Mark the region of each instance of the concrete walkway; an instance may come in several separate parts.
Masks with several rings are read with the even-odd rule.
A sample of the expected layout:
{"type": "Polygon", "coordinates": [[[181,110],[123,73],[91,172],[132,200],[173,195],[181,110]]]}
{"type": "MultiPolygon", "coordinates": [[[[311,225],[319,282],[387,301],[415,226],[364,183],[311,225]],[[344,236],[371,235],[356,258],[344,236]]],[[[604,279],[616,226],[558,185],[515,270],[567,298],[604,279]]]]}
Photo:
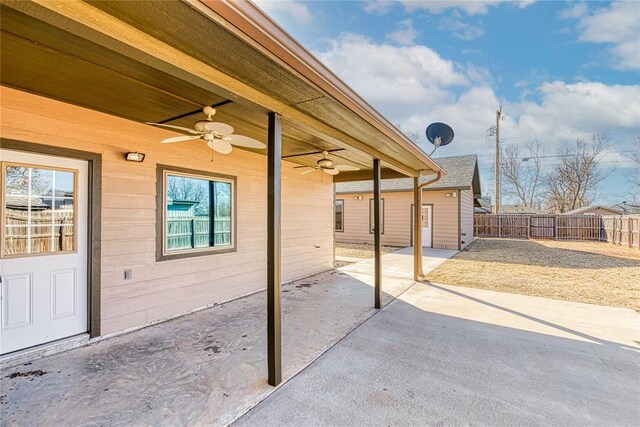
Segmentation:
{"type": "MultiPolygon", "coordinates": [[[[266,384],[266,295],[262,292],[154,326],[37,360],[32,363],[0,371],[0,417],[2,425],[219,425],[228,424],[275,390],[266,384]]],[[[373,264],[366,261],[360,264],[326,272],[283,286],[283,352],[284,380],[291,378],[356,327],[377,312],[373,307],[373,264]]],[[[385,305],[412,286],[411,250],[383,255],[383,301],[385,305]]],[[[440,262],[453,253],[442,254],[437,251],[425,251],[424,265],[440,262]]]]}
{"type": "Polygon", "coordinates": [[[234,426],[333,426],[514,425],[613,426],[640,425],[640,315],[632,310],[598,306],[458,287],[418,283],[341,341],[306,369],[239,420],[234,426]]]}

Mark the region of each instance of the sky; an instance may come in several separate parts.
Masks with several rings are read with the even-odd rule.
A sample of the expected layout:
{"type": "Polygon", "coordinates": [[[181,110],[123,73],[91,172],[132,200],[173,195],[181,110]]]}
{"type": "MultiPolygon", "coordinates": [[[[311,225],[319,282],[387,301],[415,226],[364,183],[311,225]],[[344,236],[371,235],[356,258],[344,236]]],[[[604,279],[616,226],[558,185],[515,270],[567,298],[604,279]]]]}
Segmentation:
{"type": "MultiPolygon", "coordinates": [[[[258,0],[258,5],[368,102],[402,130],[423,133],[431,122],[445,122],[453,128],[456,136],[452,143],[437,150],[433,157],[478,154],[484,195],[494,192],[493,163],[496,141],[487,131],[495,123],[496,111],[502,104],[503,118],[500,123],[501,143],[525,146],[533,140],[539,140],[548,156],[553,156],[558,146],[596,134],[606,135],[610,143],[600,162],[609,175],[601,185],[596,204],[611,204],[633,199],[634,194],[630,179],[634,170],[630,155],[635,140],[640,137],[640,2],[558,1],[529,0],[435,1],[400,0],[342,1],[258,0]]],[[[544,170],[550,170],[559,161],[556,157],[544,159],[544,170]]],[[[433,149],[423,135],[420,144],[428,154],[433,149]]]]}

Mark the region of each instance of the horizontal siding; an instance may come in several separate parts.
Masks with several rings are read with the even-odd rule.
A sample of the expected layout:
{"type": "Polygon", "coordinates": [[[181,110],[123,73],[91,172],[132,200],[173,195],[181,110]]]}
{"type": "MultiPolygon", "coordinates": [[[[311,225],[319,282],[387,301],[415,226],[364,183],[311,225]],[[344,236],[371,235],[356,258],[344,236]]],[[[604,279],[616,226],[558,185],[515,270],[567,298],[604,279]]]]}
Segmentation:
{"type": "MultiPolygon", "coordinates": [[[[103,159],[102,194],[102,332],[106,334],[146,324],[266,287],[266,177],[267,168],[266,157],[238,149],[226,156],[214,153],[212,162],[211,152],[200,140],[178,144],[160,144],[159,140],[176,134],[167,131],[7,88],[1,87],[1,135],[6,138],[100,153],[103,159]],[[177,260],[156,262],[156,164],[170,165],[237,176],[237,252],[177,260]],[[125,162],[123,154],[129,151],[139,151],[147,154],[144,163],[125,162]],[[133,269],[133,279],[124,281],[122,271],[127,268],[133,269]]],[[[282,195],[282,258],[283,280],[287,281],[331,268],[333,263],[333,184],[331,179],[320,173],[300,175],[291,163],[283,162],[282,195]]]]}
{"type": "MultiPolygon", "coordinates": [[[[459,240],[458,219],[458,204],[457,197],[447,197],[445,191],[424,191],[422,198],[424,204],[433,204],[433,248],[440,248],[457,249],[459,240]]],[[[383,193],[384,205],[384,233],[382,237],[382,245],[403,246],[409,246],[411,242],[411,207],[413,203],[413,192],[390,192],[383,193]]],[[[352,194],[337,194],[335,198],[344,200],[344,232],[335,232],[336,242],[365,243],[373,244],[373,235],[369,233],[369,200],[373,194],[364,193],[360,195],[352,194]],[[362,200],[357,200],[356,196],[362,196],[362,200]]]]}
{"type": "Polygon", "coordinates": [[[473,220],[474,211],[473,204],[474,199],[472,190],[460,190],[461,197],[460,201],[461,235],[461,247],[465,247],[472,242],[474,238],[473,233],[474,233],[473,220]]]}

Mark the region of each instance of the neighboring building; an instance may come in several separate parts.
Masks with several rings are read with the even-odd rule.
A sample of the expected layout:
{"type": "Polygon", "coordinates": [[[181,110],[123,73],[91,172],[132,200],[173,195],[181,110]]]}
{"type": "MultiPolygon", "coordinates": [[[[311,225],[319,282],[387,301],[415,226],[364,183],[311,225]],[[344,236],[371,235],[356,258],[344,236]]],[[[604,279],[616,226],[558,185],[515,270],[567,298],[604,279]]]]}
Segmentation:
{"type": "MultiPolygon", "coordinates": [[[[476,154],[436,159],[437,163],[447,172],[440,180],[424,188],[422,198],[423,207],[422,242],[425,247],[456,249],[461,249],[473,241],[473,224],[474,204],[481,192],[476,154]]],[[[372,225],[373,207],[372,200],[373,184],[371,180],[358,182],[336,183],[336,224],[335,241],[340,242],[373,243],[372,225]]],[[[382,208],[383,225],[382,244],[394,246],[412,246],[413,178],[383,179],[381,188],[383,201],[382,208]]],[[[433,177],[424,177],[419,180],[425,182],[433,177]]]]}
{"type": "Polygon", "coordinates": [[[633,215],[640,214],[640,204],[637,204],[629,203],[625,201],[611,206],[610,208],[616,209],[620,210],[621,214],[624,215],[633,215]]]}
{"type": "Polygon", "coordinates": [[[609,207],[601,205],[591,205],[575,209],[564,213],[564,215],[599,215],[597,216],[606,215],[619,215],[623,213],[622,210],[615,207],[609,207]]]}
{"type": "MultiPolygon", "coordinates": [[[[270,384],[278,384],[275,356],[279,340],[279,283],[333,268],[334,179],[359,180],[372,176],[373,165],[384,164],[382,176],[418,176],[422,169],[435,173],[442,168],[250,2],[188,1],[163,2],[159,8],[144,2],[65,2],[64,7],[50,2],[11,2],[2,4],[0,115],[2,223],[0,230],[2,289],[0,354],[7,354],[73,337],[81,341],[141,327],[269,287],[270,384]],[[246,135],[267,144],[268,148],[235,146],[229,155],[212,151],[202,138],[168,145],[159,142],[178,133],[144,124],[162,121],[192,129],[204,106],[216,105],[215,121],[231,125],[237,134],[246,135]],[[301,175],[298,165],[315,166],[321,157],[315,152],[341,148],[339,164],[353,167],[335,178],[318,171],[301,175]],[[201,193],[172,200],[169,185],[181,179],[201,193]]],[[[209,132],[212,145],[229,146],[209,132]]]]}
{"type": "Polygon", "coordinates": [[[489,198],[477,198],[474,202],[474,213],[477,214],[491,214],[492,212],[492,206],[491,199],[489,198]]]}
{"type": "Polygon", "coordinates": [[[512,205],[500,205],[500,214],[528,214],[532,215],[539,214],[546,214],[546,212],[536,208],[514,204],[512,205]]]}

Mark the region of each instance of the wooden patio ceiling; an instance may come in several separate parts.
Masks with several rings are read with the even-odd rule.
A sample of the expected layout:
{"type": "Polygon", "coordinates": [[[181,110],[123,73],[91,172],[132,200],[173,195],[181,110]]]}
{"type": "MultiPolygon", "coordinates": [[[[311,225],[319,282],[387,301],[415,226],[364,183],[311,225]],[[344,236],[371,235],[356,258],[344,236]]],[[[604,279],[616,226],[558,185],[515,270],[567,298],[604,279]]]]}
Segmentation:
{"type": "MultiPolygon", "coordinates": [[[[209,12],[204,13],[199,2],[136,1],[132,2],[94,1],[90,5],[66,2],[39,4],[19,1],[1,3],[1,84],[141,122],[156,122],[227,100],[233,101],[219,108],[214,120],[230,123],[237,131],[267,143],[267,113],[272,110],[283,113],[283,156],[327,149],[345,148],[336,154],[342,163],[360,167],[364,172],[339,174],[338,180],[369,179],[373,157],[383,160],[383,177],[399,176],[398,170],[410,176],[428,168],[422,161],[381,133],[352,111],[329,97],[290,69],[239,38],[209,12]],[[196,61],[194,66],[212,67],[221,72],[228,81],[220,82],[184,72],[184,63],[170,62],[174,49],[196,61]],[[247,99],[226,88],[244,85],[249,86],[295,114],[288,114],[263,104],[263,98],[247,99]],[[168,51],[166,58],[152,58],[140,49],[146,45],[168,51]],[[139,44],[128,43],[135,39],[139,44]]],[[[302,165],[314,165],[319,155],[287,158],[302,165]]],[[[196,114],[170,123],[187,127],[204,116],[196,114]]]]}

